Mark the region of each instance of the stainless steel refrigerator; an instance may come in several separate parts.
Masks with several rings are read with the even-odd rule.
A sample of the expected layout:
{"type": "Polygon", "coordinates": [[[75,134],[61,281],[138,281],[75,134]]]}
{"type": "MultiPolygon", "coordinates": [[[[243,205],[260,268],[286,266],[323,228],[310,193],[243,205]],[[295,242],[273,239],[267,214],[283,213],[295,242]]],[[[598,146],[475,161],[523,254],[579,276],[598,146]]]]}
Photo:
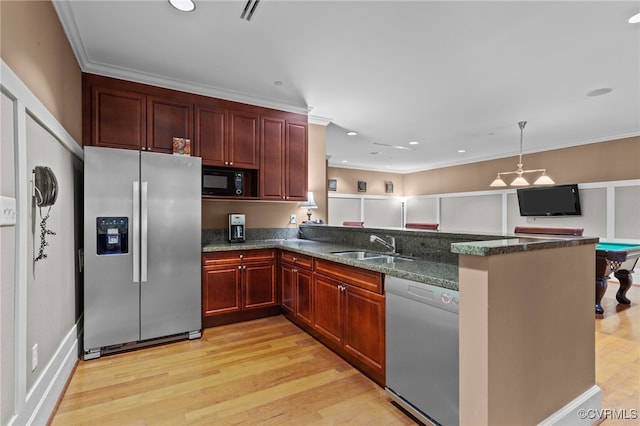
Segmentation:
{"type": "Polygon", "coordinates": [[[109,352],[130,349],[169,340],[201,337],[201,158],[195,157],[96,147],[84,147],[84,359],[92,359],[109,352]]]}

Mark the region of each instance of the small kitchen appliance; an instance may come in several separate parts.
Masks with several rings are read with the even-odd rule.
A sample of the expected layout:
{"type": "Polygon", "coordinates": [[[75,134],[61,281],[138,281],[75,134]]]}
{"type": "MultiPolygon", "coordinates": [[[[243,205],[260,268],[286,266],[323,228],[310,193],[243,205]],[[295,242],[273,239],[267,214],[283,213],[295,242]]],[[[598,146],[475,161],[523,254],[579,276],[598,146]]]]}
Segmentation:
{"type": "Polygon", "coordinates": [[[244,196],[244,172],[237,170],[233,170],[208,166],[202,166],[202,195],[219,196],[244,196]]]}
{"type": "Polygon", "coordinates": [[[245,243],[245,214],[229,214],[229,228],[228,239],[229,243],[245,243]]]}

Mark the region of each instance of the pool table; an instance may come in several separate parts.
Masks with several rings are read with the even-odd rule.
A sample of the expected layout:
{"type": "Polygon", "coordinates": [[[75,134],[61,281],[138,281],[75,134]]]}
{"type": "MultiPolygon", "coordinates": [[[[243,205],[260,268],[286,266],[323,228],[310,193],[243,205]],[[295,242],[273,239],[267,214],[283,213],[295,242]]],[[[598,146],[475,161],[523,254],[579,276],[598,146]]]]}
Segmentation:
{"type": "Polygon", "coordinates": [[[630,304],[630,300],[625,296],[633,281],[631,273],[634,269],[640,257],[640,244],[618,243],[601,242],[596,245],[596,289],[595,310],[596,314],[602,314],[604,310],[601,305],[601,301],[607,287],[607,282],[609,275],[613,272],[615,277],[620,281],[620,287],[616,294],[617,301],[621,304],[630,304]],[[628,260],[634,260],[630,269],[620,269],[623,263],[628,260]]]}

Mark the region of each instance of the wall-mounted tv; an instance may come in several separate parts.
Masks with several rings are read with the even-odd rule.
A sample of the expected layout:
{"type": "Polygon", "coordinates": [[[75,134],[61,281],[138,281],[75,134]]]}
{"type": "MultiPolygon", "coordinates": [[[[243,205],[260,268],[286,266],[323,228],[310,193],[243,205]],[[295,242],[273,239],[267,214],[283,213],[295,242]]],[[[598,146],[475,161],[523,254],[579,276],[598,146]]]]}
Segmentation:
{"type": "Polygon", "coordinates": [[[524,188],[517,189],[518,202],[521,216],[552,216],[575,215],[581,215],[581,207],[577,183],[568,185],[557,185],[553,186],[524,188]]]}

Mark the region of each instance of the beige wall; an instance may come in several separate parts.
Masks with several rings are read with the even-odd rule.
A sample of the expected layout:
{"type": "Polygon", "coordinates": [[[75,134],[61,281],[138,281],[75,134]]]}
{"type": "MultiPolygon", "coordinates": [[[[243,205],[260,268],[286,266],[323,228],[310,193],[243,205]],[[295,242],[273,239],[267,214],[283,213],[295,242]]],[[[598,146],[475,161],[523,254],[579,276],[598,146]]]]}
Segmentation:
{"type": "MultiPolygon", "coordinates": [[[[394,195],[409,196],[478,191],[493,189],[488,186],[495,178],[498,172],[515,170],[518,158],[514,156],[505,158],[436,169],[402,175],[340,168],[329,168],[328,178],[338,178],[338,193],[357,193],[357,180],[367,180],[367,194],[384,195],[384,181],[389,180],[394,182],[394,195]]],[[[547,173],[558,184],[601,182],[640,179],[640,136],[621,139],[524,155],[523,159],[526,169],[547,168],[547,173]]]]}
{"type": "MultiPolygon", "coordinates": [[[[202,202],[202,228],[207,229],[225,229],[228,225],[228,213],[244,213],[246,217],[246,228],[280,228],[295,227],[304,220],[307,220],[306,210],[299,207],[304,203],[298,202],[273,202],[251,201],[227,201],[211,200],[202,202]],[[297,224],[289,224],[290,214],[295,214],[297,218],[297,224]]],[[[313,192],[318,209],[312,210],[312,220],[321,219],[326,222],[327,218],[326,173],[325,153],[326,149],[326,127],[319,125],[310,124],[308,134],[308,189],[313,192]]]]}
{"type": "Polygon", "coordinates": [[[404,178],[404,174],[378,172],[344,168],[328,167],[327,179],[337,179],[337,189],[335,193],[351,194],[358,193],[357,181],[365,181],[367,185],[365,194],[370,195],[403,195],[404,190],[403,186],[404,178]],[[394,189],[393,194],[389,194],[385,192],[385,182],[392,182],[394,189]]]}
{"type": "Polygon", "coordinates": [[[459,255],[460,322],[460,425],[529,425],[538,424],[595,386],[595,339],[593,273],[595,267],[594,244],[489,256],[459,255]]]}
{"type": "Polygon", "coordinates": [[[1,0],[0,5],[0,53],[3,60],[29,88],[77,142],[81,145],[81,71],[74,54],[63,30],[51,1],[13,1],[1,0]]]}
{"type": "MultiPolygon", "coordinates": [[[[640,178],[640,137],[622,139],[524,155],[523,159],[526,169],[546,168],[548,175],[552,177],[557,184],[600,182],[635,179],[640,178]]],[[[426,171],[406,175],[404,180],[405,196],[476,191],[492,189],[488,186],[495,178],[498,172],[516,170],[517,156],[499,159],[426,171]]]]}

